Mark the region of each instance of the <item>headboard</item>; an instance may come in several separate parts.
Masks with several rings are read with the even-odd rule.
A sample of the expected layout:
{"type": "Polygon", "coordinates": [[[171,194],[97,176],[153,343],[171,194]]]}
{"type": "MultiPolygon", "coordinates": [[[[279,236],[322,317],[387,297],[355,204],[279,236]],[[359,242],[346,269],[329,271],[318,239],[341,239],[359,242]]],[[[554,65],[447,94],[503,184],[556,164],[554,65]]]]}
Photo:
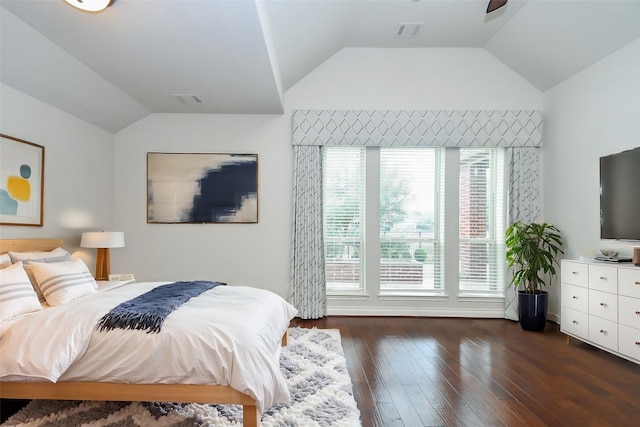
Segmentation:
{"type": "Polygon", "coordinates": [[[28,239],[0,239],[0,254],[2,254],[11,251],[17,252],[36,251],[49,251],[59,247],[63,247],[64,243],[64,239],[42,238],[30,238],[28,239]]]}

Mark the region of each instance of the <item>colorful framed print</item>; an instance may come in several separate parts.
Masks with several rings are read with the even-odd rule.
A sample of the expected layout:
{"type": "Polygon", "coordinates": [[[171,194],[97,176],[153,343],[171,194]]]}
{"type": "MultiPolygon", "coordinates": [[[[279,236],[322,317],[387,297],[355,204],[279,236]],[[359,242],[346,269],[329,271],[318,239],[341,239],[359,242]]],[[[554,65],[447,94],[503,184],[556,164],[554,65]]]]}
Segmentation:
{"type": "Polygon", "coordinates": [[[34,226],[43,226],[43,221],[44,169],[44,152],[46,147],[0,133],[0,224],[5,225],[34,226]]]}
{"type": "Polygon", "coordinates": [[[149,152],[147,156],[147,223],[258,223],[258,159],[256,154],[185,153],[171,153],[149,152]]]}

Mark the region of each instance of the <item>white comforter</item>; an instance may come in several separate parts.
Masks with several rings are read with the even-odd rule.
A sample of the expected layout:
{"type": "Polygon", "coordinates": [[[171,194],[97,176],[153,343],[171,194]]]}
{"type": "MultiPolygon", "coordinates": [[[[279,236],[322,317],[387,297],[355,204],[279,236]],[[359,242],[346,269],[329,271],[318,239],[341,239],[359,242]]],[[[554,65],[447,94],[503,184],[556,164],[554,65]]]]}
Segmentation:
{"type": "Polygon", "coordinates": [[[275,403],[288,401],[289,394],[277,360],[281,338],[297,310],[276,294],[257,288],[234,286],[219,286],[189,300],[167,317],[160,333],[150,334],[145,331],[115,329],[107,332],[98,332],[95,327],[97,321],[113,307],[166,282],[154,283],[133,284],[81,298],[73,302],[41,311],[13,323],[0,337],[0,380],[5,381],[91,381],[134,383],[168,383],[228,385],[255,398],[260,412],[275,403]]]}

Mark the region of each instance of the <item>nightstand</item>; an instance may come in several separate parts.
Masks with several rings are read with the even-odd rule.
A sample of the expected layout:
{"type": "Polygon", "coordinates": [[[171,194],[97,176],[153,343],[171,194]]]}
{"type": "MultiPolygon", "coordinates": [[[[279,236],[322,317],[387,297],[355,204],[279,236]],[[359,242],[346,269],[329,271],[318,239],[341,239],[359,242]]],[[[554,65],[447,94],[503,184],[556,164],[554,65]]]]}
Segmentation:
{"type": "Polygon", "coordinates": [[[112,289],[129,284],[134,283],[135,283],[135,279],[130,279],[128,280],[124,280],[100,281],[96,281],[98,288],[98,292],[101,292],[107,290],[112,289]]]}

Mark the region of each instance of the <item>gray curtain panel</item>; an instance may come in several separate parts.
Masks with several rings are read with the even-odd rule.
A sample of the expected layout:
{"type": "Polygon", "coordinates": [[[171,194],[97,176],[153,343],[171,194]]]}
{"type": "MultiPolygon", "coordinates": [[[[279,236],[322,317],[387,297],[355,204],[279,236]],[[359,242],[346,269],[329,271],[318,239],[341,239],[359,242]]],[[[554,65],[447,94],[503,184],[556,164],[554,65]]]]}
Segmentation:
{"type": "Polygon", "coordinates": [[[326,286],[323,229],[322,184],[322,147],[316,146],[294,146],[293,225],[291,280],[291,290],[290,301],[299,311],[298,316],[304,319],[316,319],[326,316],[326,286]]]}
{"type": "MultiPolygon", "coordinates": [[[[302,318],[318,318],[326,315],[326,288],[324,256],[322,206],[322,146],[349,146],[434,147],[509,147],[511,172],[509,186],[510,220],[521,219],[527,221],[535,219],[539,213],[538,176],[538,149],[542,144],[542,114],[538,111],[443,111],[420,111],[412,110],[390,111],[368,110],[295,110],[292,119],[292,142],[294,150],[294,209],[292,255],[291,301],[298,309],[302,318]]],[[[505,318],[513,318],[515,292],[507,287],[505,303],[505,318]]]]}
{"type": "MultiPolygon", "coordinates": [[[[508,220],[509,224],[519,220],[525,222],[531,222],[537,220],[540,212],[539,177],[539,147],[518,147],[507,149],[507,162],[509,166],[508,197],[508,220]]],[[[517,290],[508,285],[505,290],[505,319],[519,321],[517,302],[517,290]]]]}

